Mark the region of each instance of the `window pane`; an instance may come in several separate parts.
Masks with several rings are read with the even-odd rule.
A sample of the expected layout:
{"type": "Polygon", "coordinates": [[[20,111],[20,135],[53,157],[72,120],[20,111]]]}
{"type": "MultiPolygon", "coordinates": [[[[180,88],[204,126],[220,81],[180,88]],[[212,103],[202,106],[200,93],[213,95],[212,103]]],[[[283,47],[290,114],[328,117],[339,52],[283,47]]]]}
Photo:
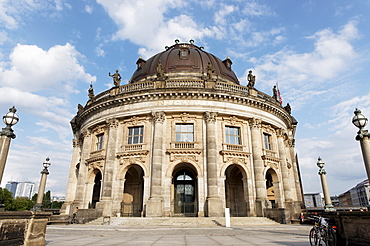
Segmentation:
{"type": "Polygon", "coordinates": [[[143,143],[143,126],[138,126],[140,127],[130,127],[129,129],[128,144],[134,144],[143,143]]]}
{"type": "Polygon", "coordinates": [[[194,140],[194,125],[192,124],[176,124],[176,133],[175,138],[176,136],[176,142],[193,142],[194,140]]]}

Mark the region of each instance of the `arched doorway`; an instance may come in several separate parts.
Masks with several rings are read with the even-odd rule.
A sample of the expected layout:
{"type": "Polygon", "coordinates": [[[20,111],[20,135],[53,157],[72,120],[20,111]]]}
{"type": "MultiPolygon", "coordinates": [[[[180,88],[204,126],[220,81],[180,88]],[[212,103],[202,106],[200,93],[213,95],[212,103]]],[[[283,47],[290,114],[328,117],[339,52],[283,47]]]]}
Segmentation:
{"type": "Polygon", "coordinates": [[[127,171],[125,177],[125,181],[123,198],[121,206],[121,212],[122,216],[131,217],[141,217],[143,208],[143,194],[144,182],[143,177],[144,173],[141,167],[137,165],[132,165],[127,171]]]}
{"type": "Polygon", "coordinates": [[[243,175],[240,168],[236,165],[230,165],[225,172],[226,177],[225,182],[225,189],[226,207],[230,209],[230,215],[234,217],[245,217],[247,214],[247,205],[245,199],[244,187],[243,180],[243,175]]]}
{"type": "Polygon", "coordinates": [[[277,186],[276,188],[277,183],[277,179],[276,174],[274,170],[270,168],[270,169],[267,170],[266,175],[266,188],[267,196],[268,200],[271,205],[272,208],[277,208],[277,186]]]}
{"type": "Polygon", "coordinates": [[[197,202],[197,186],[196,173],[192,166],[185,164],[180,165],[174,170],[173,181],[174,192],[173,197],[173,211],[176,216],[182,216],[193,217],[197,216],[198,209],[197,202]]]}
{"type": "Polygon", "coordinates": [[[96,203],[100,201],[101,184],[102,176],[100,171],[96,169],[94,171],[95,175],[93,188],[92,197],[91,208],[96,208],[96,203]]]}

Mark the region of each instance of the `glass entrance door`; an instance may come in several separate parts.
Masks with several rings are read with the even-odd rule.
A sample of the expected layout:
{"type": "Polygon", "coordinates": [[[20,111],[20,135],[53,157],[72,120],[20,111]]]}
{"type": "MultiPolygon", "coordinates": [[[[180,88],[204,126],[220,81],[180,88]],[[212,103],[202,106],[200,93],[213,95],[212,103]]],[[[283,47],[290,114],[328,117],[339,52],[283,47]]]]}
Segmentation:
{"type": "Polygon", "coordinates": [[[175,214],[187,216],[195,216],[196,207],[195,196],[195,183],[194,178],[191,173],[187,170],[180,170],[176,175],[174,185],[175,189],[175,193],[174,210],[175,214]]]}

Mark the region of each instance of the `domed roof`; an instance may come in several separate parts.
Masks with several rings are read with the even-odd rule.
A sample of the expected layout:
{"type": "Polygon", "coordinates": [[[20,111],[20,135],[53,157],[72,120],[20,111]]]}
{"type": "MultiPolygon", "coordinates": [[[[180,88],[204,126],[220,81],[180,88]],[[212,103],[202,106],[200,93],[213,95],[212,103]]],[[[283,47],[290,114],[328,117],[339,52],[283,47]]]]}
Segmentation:
{"type": "Polygon", "coordinates": [[[136,63],[137,65],[137,69],[132,76],[129,83],[137,82],[150,76],[158,75],[158,65],[164,76],[170,77],[174,77],[178,74],[185,72],[187,72],[193,76],[204,79],[207,75],[207,71],[212,71],[212,77],[229,81],[239,84],[238,79],[231,68],[232,63],[229,57],[222,61],[214,55],[204,51],[202,47],[195,46],[192,40],[188,43],[180,43],[176,39],[176,44],[170,47],[166,47],[166,50],[153,56],[146,61],[141,58],[140,57],[136,63]]]}

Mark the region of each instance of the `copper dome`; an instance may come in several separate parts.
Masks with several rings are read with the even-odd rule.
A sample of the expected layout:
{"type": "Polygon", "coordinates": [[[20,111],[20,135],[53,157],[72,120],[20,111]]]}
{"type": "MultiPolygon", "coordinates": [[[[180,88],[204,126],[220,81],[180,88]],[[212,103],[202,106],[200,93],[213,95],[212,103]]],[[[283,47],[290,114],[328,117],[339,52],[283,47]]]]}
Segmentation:
{"type": "Polygon", "coordinates": [[[140,57],[136,63],[137,65],[137,69],[132,76],[130,80],[130,83],[138,82],[146,78],[157,74],[157,67],[160,62],[165,76],[172,77],[182,72],[186,72],[200,78],[204,78],[207,74],[207,67],[211,66],[213,70],[213,77],[239,84],[238,79],[231,68],[232,61],[228,58],[222,61],[214,55],[204,51],[201,47],[194,45],[192,41],[189,43],[178,43],[176,39],[176,44],[170,47],[166,47],[166,50],[153,56],[146,61],[141,58],[140,57]]]}

